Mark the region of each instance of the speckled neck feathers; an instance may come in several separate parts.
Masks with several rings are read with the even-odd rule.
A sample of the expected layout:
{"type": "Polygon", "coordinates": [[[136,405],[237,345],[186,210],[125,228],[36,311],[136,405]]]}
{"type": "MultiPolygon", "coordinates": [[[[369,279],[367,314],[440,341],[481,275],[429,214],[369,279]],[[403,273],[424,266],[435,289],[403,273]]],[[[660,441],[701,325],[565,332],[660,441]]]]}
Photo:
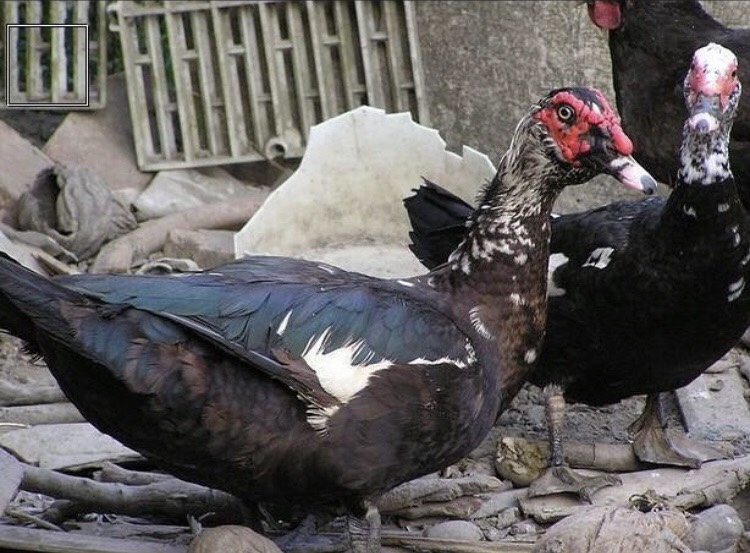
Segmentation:
{"type": "Polygon", "coordinates": [[[683,132],[684,137],[680,150],[680,164],[677,185],[689,184],[702,185],[710,185],[730,179],[732,175],[729,163],[729,135],[732,125],[732,120],[722,122],[719,132],[704,134],[698,134],[691,131],[686,121],[683,132]]]}

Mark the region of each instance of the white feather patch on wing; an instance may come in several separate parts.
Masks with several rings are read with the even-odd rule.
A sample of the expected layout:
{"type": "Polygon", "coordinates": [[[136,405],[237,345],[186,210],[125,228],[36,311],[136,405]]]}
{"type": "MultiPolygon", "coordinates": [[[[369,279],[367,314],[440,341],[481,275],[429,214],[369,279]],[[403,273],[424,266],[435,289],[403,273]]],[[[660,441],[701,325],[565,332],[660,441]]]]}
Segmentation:
{"type": "Polygon", "coordinates": [[[614,249],[610,247],[601,247],[592,251],[587,260],[581,267],[593,267],[599,269],[605,269],[611,261],[614,249]]]}
{"type": "Polygon", "coordinates": [[[566,290],[558,286],[555,281],[554,276],[555,271],[560,267],[564,265],[569,261],[568,257],[561,253],[554,253],[550,255],[548,263],[548,276],[547,297],[556,297],[565,295],[566,290]]]}

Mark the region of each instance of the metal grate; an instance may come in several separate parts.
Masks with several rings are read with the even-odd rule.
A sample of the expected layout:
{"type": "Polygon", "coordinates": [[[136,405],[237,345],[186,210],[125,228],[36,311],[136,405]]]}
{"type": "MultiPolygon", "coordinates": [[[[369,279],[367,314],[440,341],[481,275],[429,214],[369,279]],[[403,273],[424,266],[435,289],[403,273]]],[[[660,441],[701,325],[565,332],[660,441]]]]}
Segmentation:
{"type": "Polygon", "coordinates": [[[104,0],[56,1],[6,0],[0,9],[0,22],[2,26],[3,64],[6,68],[2,87],[3,107],[18,107],[44,109],[57,108],[100,108],[105,104],[106,56],[106,35],[105,4],[104,0]]]}
{"type": "Polygon", "coordinates": [[[401,0],[354,1],[320,0],[297,1],[221,0],[198,1],[138,2],[120,0],[109,8],[118,17],[113,29],[120,33],[139,168],[143,170],[169,169],[257,160],[278,156],[301,157],[312,125],[365,103],[390,111],[410,111],[421,123],[428,124],[412,4],[401,0]]]}

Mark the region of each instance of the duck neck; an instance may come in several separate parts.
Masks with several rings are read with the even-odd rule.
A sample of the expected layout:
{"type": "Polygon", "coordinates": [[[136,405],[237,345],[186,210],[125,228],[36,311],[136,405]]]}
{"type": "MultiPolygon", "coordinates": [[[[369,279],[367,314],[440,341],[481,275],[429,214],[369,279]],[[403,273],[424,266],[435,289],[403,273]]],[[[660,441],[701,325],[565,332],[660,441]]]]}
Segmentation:
{"type": "Polygon", "coordinates": [[[729,136],[731,129],[731,124],[725,124],[715,133],[700,134],[691,132],[686,123],[682,145],[680,149],[680,166],[678,172],[678,186],[708,186],[732,179],[729,161],[729,136]]]}
{"type": "Polygon", "coordinates": [[[483,344],[494,358],[493,363],[500,361],[503,368],[497,383],[501,403],[511,399],[519,389],[538,354],[546,319],[546,279],[550,232],[549,219],[552,207],[566,177],[556,164],[550,163],[541,141],[530,141],[516,148],[512,147],[501,162],[497,174],[487,187],[469,225],[464,239],[450,256],[448,264],[437,274],[439,286],[447,292],[456,314],[466,319],[479,336],[477,340],[483,344]]]}

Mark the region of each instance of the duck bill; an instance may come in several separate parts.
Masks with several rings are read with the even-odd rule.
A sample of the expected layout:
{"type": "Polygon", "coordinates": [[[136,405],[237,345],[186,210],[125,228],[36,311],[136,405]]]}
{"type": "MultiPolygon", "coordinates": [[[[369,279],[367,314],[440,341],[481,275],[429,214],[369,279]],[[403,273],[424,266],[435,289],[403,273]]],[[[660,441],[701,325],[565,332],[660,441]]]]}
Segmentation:
{"type": "Polygon", "coordinates": [[[617,179],[627,187],[649,195],[656,193],[657,184],[653,177],[631,156],[622,156],[612,159],[607,165],[607,172],[617,179]]]}
{"type": "Polygon", "coordinates": [[[697,94],[696,98],[692,102],[689,116],[687,123],[691,131],[700,134],[708,134],[714,132],[719,129],[719,119],[722,112],[721,103],[721,99],[719,95],[713,95],[697,94]]]}

